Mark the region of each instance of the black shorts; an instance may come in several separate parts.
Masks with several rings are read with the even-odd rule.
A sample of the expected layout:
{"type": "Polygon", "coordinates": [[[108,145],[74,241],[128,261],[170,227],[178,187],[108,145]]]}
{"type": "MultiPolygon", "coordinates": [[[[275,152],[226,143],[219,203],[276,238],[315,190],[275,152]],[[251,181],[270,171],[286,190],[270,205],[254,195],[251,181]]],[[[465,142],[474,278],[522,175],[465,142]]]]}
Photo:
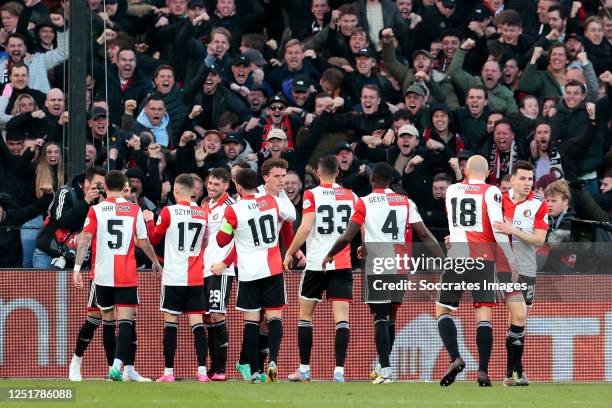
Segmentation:
{"type": "Polygon", "coordinates": [[[136,307],[139,303],[137,286],[125,287],[116,287],[102,286],[95,284],[95,293],[97,305],[103,311],[111,309],[115,307],[136,307]]]}
{"type": "Polygon", "coordinates": [[[323,293],[325,290],[327,299],[331,301],[343,301],[352,302],[353,296],[352,297],[353,278],[351,269],[337,269],[339,270],[315,271],[305,270],[302,274],[300,283],[299,296],[306,300],[313,300],[321,303],[323,297],[323,293]]]}
{"type": "Polygon", "coordinates": [[[398,285],[409,278],[409,275],[403,274],[383,274],[379,275],[373,274],[365,274],[363,281],[363,290],[364,302],[367,304],[391,303],[396,308],[400,306],[403,301],[405,290],[398,285]]]}
{"type": "Polygon", "coordinates": [[[190,314],[204,314],[204,285],[190,286],[176,286],[162,285],[160,305],[160,311],[166,312],[174,315],[178,315],[183,313],[190,314]]]}
{"type": "Polygon", "coordinates": [[[482,261],[482,269],[475,268],[461,273],[457,273],[452,270],[445,270],[441,276],[440,282],[443,286],[438,292],[436,304],[454,310],[458,308],[464,289],[469,289],[470,285],[475,289],[471,290],[474,307],[487,306],[491,307],[496,305],[497,301],[497,291],[487,286],[497,281],[494,262],[488,261],[482,261]]]}
{"type": "Polygon", "coordinates": [[[97,304],[96,293],[95,284],[92,282],[90,282],[90,291],[87,304],[87,310],[90,311],[98,311],[100,310],[97,304]]]}
{"type": "MultiPolygon", "coordinates": [[[[535,296],[535,288],[536,278],[534,277],[520,275],[517,283],[521,285],[520,291],[522,292],[525,302],[528,307],[532,306],[535,296]]],[[[511,273],[499,273],[498,276],[499,281],[503,283],[511,283],[511,273]]],[[[510,295],[519,291],[518,289],[502,292],[500,295],[504,300],[510,295]]]]}
{"type": "Polygon", "coordinates": [[[236,303],[236,309],[241,311],[248,312],[260,311],[261,309],[268,310],[281,309],[287,304],[287,300],[283,273],[251,281],[238,281],[238,291],[236,303]]]}
{"type": "Polygon", "coordinates": [[[205,311],[209,313],[226,313],[227,307],[229,303],[233,279],[233,276],[223,275],[213,275],[205,278],[205,291],[204,295],[205,311]]]}

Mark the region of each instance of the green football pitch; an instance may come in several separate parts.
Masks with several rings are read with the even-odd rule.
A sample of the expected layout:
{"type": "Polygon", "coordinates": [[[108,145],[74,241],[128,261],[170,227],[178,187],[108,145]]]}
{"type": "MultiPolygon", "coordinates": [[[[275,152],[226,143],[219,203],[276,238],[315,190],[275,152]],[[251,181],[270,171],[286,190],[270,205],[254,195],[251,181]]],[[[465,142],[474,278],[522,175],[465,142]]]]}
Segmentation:
{"type": "Polygon", "coordinates": [[[339,384],[320,382],[297,384],[283,382],[272,384],[251,384],[236,382],[200,384],[190,381],[163,384],[113,383],[102,381],[88,381],[76,384],[67,381],[3,380],[0,384],[4,398],[8,389],[72,388],[76,397],[75,401],[51,402],[18,402],[6,403],[6,399],[0,402],[0,406],[31,407],[53,406],[70,408],[87,407],[131,408],[136,407],[194,407],[233,408],[276,407],[348,407],[352,408],[365,407],[507,407],[511,406],[530,407],[612,407],[612,386],[608,384],[583,384],[567,383],[561,384],[535,383],[528,387],[503,387],[501,383],[496,383],[490,388],[479,388],[476,383],[459,382],[448,388],[442,388],[436,383],[423,383],[403,382],[385,385],[374,385],[363,382],[339,384]]]}

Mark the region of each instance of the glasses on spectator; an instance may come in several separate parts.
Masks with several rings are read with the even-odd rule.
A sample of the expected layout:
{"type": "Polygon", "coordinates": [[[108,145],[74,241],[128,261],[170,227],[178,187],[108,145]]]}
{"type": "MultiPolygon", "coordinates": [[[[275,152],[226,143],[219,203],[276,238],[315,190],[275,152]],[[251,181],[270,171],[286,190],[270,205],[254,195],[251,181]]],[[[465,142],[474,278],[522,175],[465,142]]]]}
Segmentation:
{"type": "Polygon", "coordinates": [[[281,105],[272,105],[271,107],[270,105],[270,110],[275,111],[280,111],[285,109],[285,106],[281,105]]]}

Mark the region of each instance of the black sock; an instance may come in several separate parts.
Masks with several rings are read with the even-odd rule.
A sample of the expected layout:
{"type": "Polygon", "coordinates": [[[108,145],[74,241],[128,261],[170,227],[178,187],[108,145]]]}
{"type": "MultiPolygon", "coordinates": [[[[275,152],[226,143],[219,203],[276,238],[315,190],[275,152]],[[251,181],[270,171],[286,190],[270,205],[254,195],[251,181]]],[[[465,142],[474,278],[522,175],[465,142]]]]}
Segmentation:
{"type": "Polygon", "coordinates": [[[493,333],[492,326],[491,322],[487,321],[482,321],[477,324],[476,338],[477,346],[479,354],[479,371],[483,371],[488,372],[488,366],[492,350],[493,340],[493,333]]]}
{"type": "Polygon", "coordinates": [[[524,347],[525,334],[524,327],[513,325],[511,325],[507,335],[510,340],[512,353],[512,362],[514,367],[514,371],[516,371],[520,377],[523,373],[522,358],[524,347]]]}
{"type": "Polygon", "coordinates": [[[207,349],[207,345],[206,332],[203,323],[197,323],[191,327],[194,338],[194,347],[195,347],[198,364],[198,366],[206,366],[207,349]]]}
{"type": "Polygon", "coordinates": [[[227,326],[225,320],[220,322],[216,323],[214,344],[215,350],[215,363],[216,361],[215,373],[224,374],[226,370],[227,355],[229,344],[227,326]]]}
{"type": "Polygon", "coordinates": [[[506,377],[512,377],[514,368],[513,359],[512,349],[511,342],[512,344],[512,339],[509,335],[509,331],[507,335],[505,345],[506,343],[507,360],[507,364],[506,377]]]}
{"type": "Polygon", "coordinates": [[[127,358],[125,362],[124,361],[125,365],[129,365],[133,366],[135,362],[136,353],[137,349],[137,343],[136,326],[136,322],[135,317],[132,321],[132,329],[131,340],[130,344],[127,358]]]}
{"type": "Polygon", "coordinates": [[[241,365],[248,364],[249,362],[248,357],[246,351],[245,342],[243,337],[239,359],[239,364],[241,365]]]}
{"type": "Polygon", "coordinates": [[[339,321],[341,322],[336,323],[335,340],[335,351],[336,367],[343,367],[345,363],[346,356],[349,342],[350,334],[350,327],[348,322],[344,321],[339,321]]]}
{"type": "Polygon", "coordinates": [[[268,356],[269,350],[269,337],[268,332],[259,331],[258,338],[258,353],[257,368],[260,373],[263,373],[266,360],[268,356]]]}
{"type": "Polygon", "coordinates": [[[259,325],[259,321],[244,320],[244,326],[243,341],[248,364],[250,364],[251,374],[258,372],[258,347],[259,325]]]}
{"type": "Polygon", "coordinates": [[[386,368],[390,366],[389,355],[390,345],[389,347],[389,342],[388,319],[379,319],[374,322],[375,334],[375,340],[377,353],[379,358],[379,362],[382,368],[386,368]]]}
{"type": "Polygon", "coordinates": [[[207,340],[208,349],[208,353],[210,357],[210,367],[211,371],[216,373],[217,364],[216,361],[216,352],[215,343],[216,331],[216,327],[212,324],[206,324],[207,340]]]}
{"type": "Polygon", "coordinates": [[[457,330],[453,318],[448,314],[443,314],[438,317],[437,324],[439,333],[444,345],[450,356],[451,362],[455,361],[460,355],[458,350],[457,335],[457,330]]]}
{"type": "Polygon", "coordinates": [[[280,348],[283,335],[282,318],[278,317],[273,317],[268,320],[268,326],[269,330],[268,333],[269,349],[270,361],[277,363],[278,361],[278,356],[280,348]]]}
{"type": "Polygon", "coordinates": [[[391,354],[395,340],[395,321],[389,320],[388,324],[389,340],[390,348],[390,352],[391,354]]]}
{"type": "Polygon", "coordinates": [[[75,348],[74,353],[77,357],[82,357],[90,342],[94,335],[95,331],[101,323],[101,319],[90,316],[88,316],[81,327],[78,334],[75,348]]]}
{"type": "Polygon", "coordinates": [[[313,338],[313,325],[312,321],[304,320],[298,320],[298,343],[300,359],[300,364],[306,365],[310,365],[311,354],[313,338]]]}
{"type": "Polygon", "coordinates": [[[107,361],[108,366],[112,366],[113,364],[116,352],[116,320],[104,320],[102,324],[103,324],[103,344],[107,361]]]}
{"type": "Polygon", "coordinates": [[[129,352],[132,334],[132,320],[122,319],[118,321],[118,332],[117,336],[116,357],[118,359],[125,363],[129,357],[129,352]]]}
{"type": "Polygon", "coordinates": [[[174,359],[177,347],[177,337],[178,323],[169,322],[165,322],[164,325],[163,348],[164,354],[164,360],[165,368],[173,368],[174,363],[174,359]]]}

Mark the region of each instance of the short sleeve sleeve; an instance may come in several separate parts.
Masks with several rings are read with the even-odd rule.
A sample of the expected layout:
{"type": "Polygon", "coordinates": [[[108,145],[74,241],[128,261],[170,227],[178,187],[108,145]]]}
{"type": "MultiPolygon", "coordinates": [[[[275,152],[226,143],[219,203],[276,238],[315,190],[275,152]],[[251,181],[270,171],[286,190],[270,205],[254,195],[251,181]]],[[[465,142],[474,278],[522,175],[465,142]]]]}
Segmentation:
{"type": "Polygon", "coordinates": [[[94,207],[90,207],[88,211],[88,213],[84,223],[83,232],[94,234],[96,234],[95,233],[97,229],[97,218],[96,213],[94,207]]]}
{"type": "Polygon", "coordinates": [[[360,198],[359,198],[356,203],[354,207],[354,212],[350,220],[360,225],[363,225],[365,221],[366,212],[366,208],[364,203],[362,199],[360,198]]]}
{"type": "Polygon", "coordinates": [[[315,211],[315,204],[314,195],[311,190],[307,190],[304,192],[303,199],[303,209],[302,214],[304,214],[311,213],[315,211]]]}

